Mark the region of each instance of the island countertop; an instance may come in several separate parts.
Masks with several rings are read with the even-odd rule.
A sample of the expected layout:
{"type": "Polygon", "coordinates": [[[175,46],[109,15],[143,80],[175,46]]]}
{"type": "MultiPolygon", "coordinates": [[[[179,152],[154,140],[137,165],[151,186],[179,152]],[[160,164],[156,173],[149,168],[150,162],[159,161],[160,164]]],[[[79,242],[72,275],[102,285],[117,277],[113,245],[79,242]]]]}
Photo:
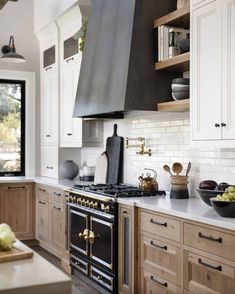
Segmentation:
{"type": "MultiPolygon", "coordinates": [[[[35,252],[34,251],[33,257],[29,259],[22,260],[3,263],[0,263],[0,293],[9,294],[18,294],[22,293],[27,294],[55,294],[53,293],[62,294],[67,294],[71,293],[71,280],[69,276],[57,268],[45,259],[35,252]]],[[[20,249],[29,251],[30,249],[20,241],[17,241],[20,249]]]]}

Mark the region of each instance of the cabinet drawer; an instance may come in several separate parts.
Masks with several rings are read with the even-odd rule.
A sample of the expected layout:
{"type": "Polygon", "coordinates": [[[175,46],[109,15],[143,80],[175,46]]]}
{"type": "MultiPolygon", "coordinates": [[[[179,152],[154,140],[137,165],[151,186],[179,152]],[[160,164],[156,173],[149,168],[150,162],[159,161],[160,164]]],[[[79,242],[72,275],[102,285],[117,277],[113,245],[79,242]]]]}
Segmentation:
{"type": "Polygon", "coordinates": [[[51,189],[50,192],[50,201],[58,203],[64,203],[64,195],[62,190],[58,189],[51,189]]]}
{"type": "Polygon", "coordinates": [[[184,244],[207,252],[213,254],[235,261],[235,256],[234,252],[235,244],[235,236],[212,229],[209,229],[185,223],[184,224],[184,244]]]}
{"type": "Polygon", "coordinates": [[[141,286],[140,284],[141,289],[140,293],[149,294],[182,294],[182,289],[178,286],[155,275],[154,275],[147,271],[143,269],[141,269],[140,276],[140,280],[141,286]]]}
{"type": "Polygon", "coordinates": [[[176,284],[180,285],[181,279],[181,249],[177,248],[178,247],[173,246],[154,238],[151,238],[141,235],[140,240],[140,266],[149,271],[162,278],[170,281],[176,284]]]}
{"type": "Polygon", "coordinates": [[[180,222],[176,220],[154,214],[149,213],[145,212],[141,212],[140,215],[140,230],[144,232],[150,233],[167,238],[168,239],[180,242],[180,222]]]}
{"type": "Polygon", "coordinates": [[[235,294],[235,283],[234,276],[235,272],[233,267],[228,266],[214,260],[202,257],[199,255],[188,252],[185,252],[184,257],[184,263],[185,267],[184,270],[184,288],[188,290],[190,293],[197,294],[209,294],[213,293],[220,294],[235,294]]]}
{"type": "Polygon", "coordinates": [[[36,187],[37,193],[37,199],[39,199],[47,201],[49,200],[49,188],[47,186],[41,185],[37,185],[37,189],[36,187]]]}

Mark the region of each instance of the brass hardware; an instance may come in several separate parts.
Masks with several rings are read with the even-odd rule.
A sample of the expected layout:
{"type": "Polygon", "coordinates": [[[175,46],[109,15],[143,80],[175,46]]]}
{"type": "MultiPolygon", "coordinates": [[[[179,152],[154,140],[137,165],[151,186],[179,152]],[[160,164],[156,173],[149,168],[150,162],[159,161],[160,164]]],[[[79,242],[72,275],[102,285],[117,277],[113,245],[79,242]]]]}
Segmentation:
{"type": "Polygon", "coordinates": [[[141,149],[135,153],[138,155],[147,155],[151,156],[152,154],[152,150],[150,149],[146,149],[145,147],[146,143],[146,139],[143,137],[132,138],[126,137],[125,140],[125,147],[128,148],[138,147],[141,149]],[[134,141],[138,141],[140,142],[139,144],[135,144],[131,145],[129,143],[130,140],[134,141]]]}
{"type": "Polygon", "coordinates": [[[79,233],[79,237],[85,239],[83,240],[88,240],[89,232],[89,230],[88,229],[84,229],[83,233],[79,233]]]}
{"type": "Polygon", "coordinates": [[[95,239],[100,237],[99,233],[98,235],[94,235],[96,234],[92,231],[89,231],[89,233],[88,240],[90,244],[94,244],[95,243],[95,239]]]}
{"type": "Polygon", "coordinates": [[[110,212],[111,209],[109,205],[108,205],[104,207],[104,211],[106,212],[110,212]]]}

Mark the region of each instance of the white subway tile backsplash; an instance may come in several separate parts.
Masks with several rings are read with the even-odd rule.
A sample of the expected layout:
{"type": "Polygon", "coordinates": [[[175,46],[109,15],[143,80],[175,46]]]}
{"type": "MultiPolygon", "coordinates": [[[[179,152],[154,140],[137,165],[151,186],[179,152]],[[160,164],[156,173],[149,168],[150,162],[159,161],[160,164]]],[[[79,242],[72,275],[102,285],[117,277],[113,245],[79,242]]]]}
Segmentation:
{"type": "MultiPolygon", "coordinates": [[[[169,175],[163,169],[163,164],[168,164],[171,166],[173,162],[178,161],[183,163],[184,167],[183,173],[186,173],[187,162],[192,161],[192,169],[190,173],[190,179],[189,190],[191,196],[198,196],[195,190],[198,186],[199,182],[206,179],[211,179],[221,183],[223,181],[235,184],[235,149],[220,149],[212,147],[204,148],[199,148],[191,145],[190,136],[189,113],[158,113],[152,112],[149,114],[145,112],[144,114],[134,113],[136,114],[128,114],[126,118],[122,120],[110,120],[104,122],[104,139],[112,134],[114,122],[118,124],[118,135],[125,137],[138,137],[143,136],[146,140],[146,148],[152,148],[152,156],[144,155],[135,155],[139,148],[129,148],[124,150],[124,182],[134,184],[138,184],[138,176],[145,172],[143,168],[153,168],[157,170],[160,189],[170,190],[170,182],[169,175]]],[[[81,157],[82,162],[85,161],[90,165],[94,164],[99,153],[103,151],[102,148],[82,148],[81,157]]],[[[134,145],[140,142],[133,141],[134,145]]]]}

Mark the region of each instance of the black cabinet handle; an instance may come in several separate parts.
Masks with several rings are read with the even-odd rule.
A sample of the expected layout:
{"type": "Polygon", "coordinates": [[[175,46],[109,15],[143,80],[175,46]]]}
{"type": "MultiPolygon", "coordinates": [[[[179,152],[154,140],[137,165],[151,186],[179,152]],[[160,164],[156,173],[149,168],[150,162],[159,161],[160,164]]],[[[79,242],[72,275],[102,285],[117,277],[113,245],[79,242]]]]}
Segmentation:
{"type": "Polygon", "coordinates": [[[151,280],[161,285],[161,286],[168,287],[168,284],[166,282],[164,283],[161,282],[156,279],[155,279],[153,275],[151,275],[151,280]]]}
{"type": "Polygon", "coordinates": [[[46,192],[46,189],[39,188],[39,191],[44,192],[46,192]]]}
{"type": "Polygon", "coordinates": [[[221,123],[222,128],[223,127],[226,127],[226,124],[225,123],[221,123]]]}
{"type": "Polygon", "coordinates": [[[51,135],[46,135],[46,137],[51,137],[51,135]]]}
{"type": "Polygon", "coordinates": [[[45,205],[46,203],[42,201],[39,201],[39,203],[45,205]]]}
{"type": "Polygon", "coordinates": [[[25,186],[8,186],[9,191],[11,189],[25,189],[25,186]]]}
{"type": "Polygon", "coordinates": [[[165,246],[167,245],[163,246],[156,244],[152,241],[151,240],[150,245],[151,245],[160,249],[167,250],[167,246],[165,246]]]}
{"type": "Polygon", "coordinates": [[[61,193],[58,193],[54,192],[54,195],[57,196],[61,196],[61,193]]]}
{"type": "Polygon", "coordinates": [[[221,237],[217,238],[215,238],[211,236],[207,236],[203,235],[200,231],[198,234],[199,239],[200,238],[201,238],[216,242],[221,243],[222,243],[222,238],[221,237]]]}
{"type": "Polygon", "coordinates": [[[75,59],[72,57],[70,59],[69,57],[66,61],[67,63],[75,59]]]}
{"type": "Polygon", "coordinates": [[[53,170],[53,167],[49,166],[48,166],[45,168],[53,170]]]}
{"type": "Polygon", "coordinates": [[[157,225],[162,226],[163,226],[167,227],[167,223],[166,222],[164,223],[160,223],[162,222],[155,221],[152,219],[150,219],[150,222],[157,225]]]}
{"type": "Polygon", "coordinates": [[[123,214],[127,214],[127,211],[123,211],[123,214]]]}
{"type": "Polygon", "coordinates": [[[67,136],[72,136],[72,133],[67,133],[67,136]]]}
{"type": "Polygon", "coordinates": [[[204,262],[199,258],[198,261],[198,263],[202,265],[210,268],[215,270],[222,271],[222,266],[218,265],[219,266],[214,266],[206,263],[204,262]]]}
{"type": "Polygon", "coordinates": [[[52,69],[52,67],[50,66],[44,69],[47,71],[52,69]]]}
{"type": "Polygon", "coordinates": [[[215,124],[216,129],[218,127],[220,127],[220,124],[216,123],[215,124]]]}
{"type": "Polygon", "coordinates": [[[54,209],[61,211],[61,208],[59,207],[53,206],[54,209]]]}

